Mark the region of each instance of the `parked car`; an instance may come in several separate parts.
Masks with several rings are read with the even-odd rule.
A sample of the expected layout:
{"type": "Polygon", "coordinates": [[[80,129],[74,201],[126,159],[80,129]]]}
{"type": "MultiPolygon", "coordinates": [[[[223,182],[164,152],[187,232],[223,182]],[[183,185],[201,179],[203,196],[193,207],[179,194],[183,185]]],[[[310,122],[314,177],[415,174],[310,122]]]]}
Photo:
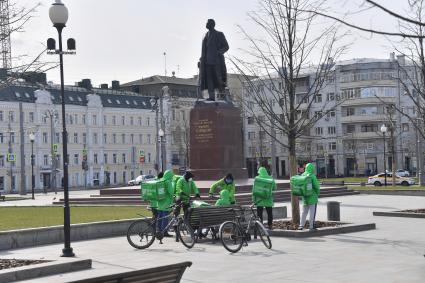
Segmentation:
{"type": "MultiPolygon", "coordinates": [[[[372,184],[376,186],[381,186],[385,184],[385,173],[381,173],[376,175],[375,175],[368,178],[368,184],[372,184]]],[[[398,176],[396,173],[396,185],[401,185],[405,186],[414,185],[416,181],[412,178],[398,176]]],[[[387,185],[392,185],[392,173],[387,173],[387,185]]]]}
{"type": "Polygon", "coordinates": [[[135,185],[139,185],[143,182],[144,182],[155,179],[155,176],[153,175],[141,175],[136,178],[132,180],[128,181],[128,185],[132,186],[135,185]]]}
{"type": "Polygon", "coordinates": [[[402,169],[400,169],[396,171],[396,174],[401,177],[410,177],[410,172],[406,170],[402,169]]]}

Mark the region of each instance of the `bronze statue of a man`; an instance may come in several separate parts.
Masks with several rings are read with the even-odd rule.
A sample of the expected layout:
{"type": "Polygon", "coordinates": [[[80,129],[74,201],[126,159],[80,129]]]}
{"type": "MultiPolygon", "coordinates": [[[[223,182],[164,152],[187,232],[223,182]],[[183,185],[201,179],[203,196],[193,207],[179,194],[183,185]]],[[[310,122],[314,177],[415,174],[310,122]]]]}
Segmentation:
{"type": "Polygon", "coordinates": [[[199,65],[200,71],[200,75],[199,80],[201,91],[207,89],[209,96],[208,101],[215,101],[215,90],[218,89],[220,96],[224,97],[225,89],[227,85],[227,72],[224,55],[229,50],[229,46],[223,33],[215,30],[215,21],[212,19],[208,19],[206,26],[208,30],[202,42],[202,52],[199,65]]]}

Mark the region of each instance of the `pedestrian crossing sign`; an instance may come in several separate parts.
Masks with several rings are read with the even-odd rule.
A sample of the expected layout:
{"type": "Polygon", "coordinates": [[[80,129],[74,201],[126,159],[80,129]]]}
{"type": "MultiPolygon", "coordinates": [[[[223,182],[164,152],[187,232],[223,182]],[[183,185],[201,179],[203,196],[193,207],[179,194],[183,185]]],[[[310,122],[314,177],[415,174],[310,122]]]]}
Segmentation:
{"type": "Polygon", "coordinates": [[[7,156],[7,162],[16,162],[16,154],[12,153],[8,153],[7,156]]]}

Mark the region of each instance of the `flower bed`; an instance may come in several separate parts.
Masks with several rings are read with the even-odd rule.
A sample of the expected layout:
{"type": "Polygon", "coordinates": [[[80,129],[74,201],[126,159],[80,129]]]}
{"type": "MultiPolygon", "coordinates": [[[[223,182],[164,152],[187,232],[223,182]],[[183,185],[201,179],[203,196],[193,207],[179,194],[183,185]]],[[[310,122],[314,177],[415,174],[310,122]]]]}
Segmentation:
{"type": "Polygon", "coordinates": [[[30,265],[44,263],[49,262],[51,261],[41,260],[31,260],[13,259],[0,259],[0,270],[6,269],[13,268],[30,265]]]}
{"type": "MultiPolygon", "coordinates": [[[[295,224],[291,221],[287,220],[283,220],[279,221],[274,221],[273,224],[273,229],[288,230],[297,230],[299,225],[295,224]]],[[[319,228],[334,227],[339,227],[347,224],[348,223],[338,222],[331,222],[319,221],[315,221],[315,227],[321,229],[319,228]]],[[[309,225],[309,221],[306,221],[306,225],[303,227],[308,229],[309,225]]]]}

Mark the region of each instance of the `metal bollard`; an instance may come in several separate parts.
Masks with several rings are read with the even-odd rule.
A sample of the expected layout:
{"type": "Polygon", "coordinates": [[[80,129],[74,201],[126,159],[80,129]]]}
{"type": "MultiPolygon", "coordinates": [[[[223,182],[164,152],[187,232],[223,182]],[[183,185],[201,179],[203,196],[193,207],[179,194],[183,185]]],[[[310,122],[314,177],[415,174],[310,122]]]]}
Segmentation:
{"type": "Polygon", "coordinates": [[[327,217],[328,221],[340,221],[340,202],[334,201],[330,201],[328,202],[327,203],[327,217]]]}

